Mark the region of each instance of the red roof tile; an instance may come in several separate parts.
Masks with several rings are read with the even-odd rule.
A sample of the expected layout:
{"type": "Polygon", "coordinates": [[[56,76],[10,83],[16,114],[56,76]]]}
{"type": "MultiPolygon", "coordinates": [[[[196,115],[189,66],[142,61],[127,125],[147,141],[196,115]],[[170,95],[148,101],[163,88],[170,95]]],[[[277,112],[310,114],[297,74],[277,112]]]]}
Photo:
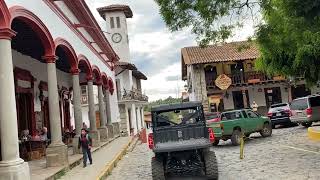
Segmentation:
{"type": "Polygon", "coordinates": [[[202,48],[198,46],[196,47],[186,47],[182,49],[182,54],[183,60],[186,65],[191,64],[200,64],[218,62],[235,61],[244,60],[255,59],[259,57],[259,52],[256,45],[254,43],[250,43],[246,41],[240,41],[242,42],[237,42],[227,43],[220,45],[213,45],[202,48]]]}

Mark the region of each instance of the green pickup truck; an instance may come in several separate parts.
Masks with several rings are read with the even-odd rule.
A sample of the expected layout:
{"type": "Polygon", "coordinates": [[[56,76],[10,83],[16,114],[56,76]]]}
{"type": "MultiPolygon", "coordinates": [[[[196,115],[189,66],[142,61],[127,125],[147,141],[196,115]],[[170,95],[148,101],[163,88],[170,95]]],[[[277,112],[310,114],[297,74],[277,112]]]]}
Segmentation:
{"type": "MultiPolygon", "coordinates": [[[[264,137],[266,137],[271,136],[272,132],[272,128],[271,123],[269,118],[261,116],[258,114],[249,109],[245,109],[241,110],[237,110],[229,111],[221,113],[220,120],[221,125],[220,125],[222,133],[218,135],[222,140],[227,141],[225,140],[231,139],[232,144],[235,145],[239,145],[240,143],[241,136],[244,135],[247,137],[249,137],[251,133],[260,132],[260,134],[264,137]]],[[[213,129],[213,130],[217,130],[216,123],[218,122],[213,123],[215,124],[210,124],[213,129]],[[212,127],[214,126],[215,128],[212,127]]],[[[219,142],[219,141],[214,143],[216,146],[219,142]]]]}

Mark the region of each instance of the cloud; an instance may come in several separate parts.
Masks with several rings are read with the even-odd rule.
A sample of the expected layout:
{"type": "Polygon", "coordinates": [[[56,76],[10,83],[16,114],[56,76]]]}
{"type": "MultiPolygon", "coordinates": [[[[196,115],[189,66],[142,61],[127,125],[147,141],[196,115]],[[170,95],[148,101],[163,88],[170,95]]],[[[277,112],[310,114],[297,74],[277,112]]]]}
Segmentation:
{"type": "MultiPolygon", "coordinates": [[[[100,16],[96,9],[96,8],[114,4],[124,4],[129,5],[133,12],[133,18],[127,19],[130,44],[131,61],[144,73],[148,76],[148,81],[142,81],[142,88],[146,93],[151,101],[170,96],[175,97],[180,97],[181,93],[184,89],[184,82],[180,80],[176,80],[177,78],[181,79],[181,48],[188,46],[192,46],[196,45],[195,36],[191,34],[189,29],[183,31],[171,33],[166,27],[159,13],[159,9],[156,3],[152,0],[85,0],[102,28],[104,29],[106,23],[100,16]]],[[[230,40],[238,40],[242,37],[246,37],[253,34],[253,28],[250,29],[250,25],[248,24],[240,31],[236,32],[234,38],[230,38],[230,40]]]]}
{"type": "Polygon", "coordinates": [[[168,76],[165,78],[167,82],[168,81],[177,81],[181,79],[181,76],[179,75],[175,76],[168,76]]]}
{"type": "Polygon", "coordinates": [[[150,76],[148,81],[142,81],[142,86],[144,90],[144,91],[149,97],[151,101],[156,100],[161,98],[163,99],[168,97],[171,96],[176,98],[181,96],[181,92],[184,88],[185,82],[181,81],[182,80],[169,81],[168,82],[167,77],[175,77],[180,76],[181,68],[181,63],[176,63],[174,64],[169,66],[160,71],[160,73],[150,76]]]}

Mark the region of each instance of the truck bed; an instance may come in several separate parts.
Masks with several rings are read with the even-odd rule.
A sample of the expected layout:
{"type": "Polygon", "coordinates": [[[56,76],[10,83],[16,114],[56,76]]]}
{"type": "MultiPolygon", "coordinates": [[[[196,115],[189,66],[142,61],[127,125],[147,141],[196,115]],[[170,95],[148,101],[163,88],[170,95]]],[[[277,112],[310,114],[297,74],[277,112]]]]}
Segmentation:
{"type": "Polygon", "coordinates": [[[172,141],[160,143],[158,143],[155,145],[154,152],[165,152],[182,151],[189,150],[206,148],[212,145],[211,144],[209,140],[210,139],[204,138],[200,138],[196,139],[193,139],[177,141],[172,141]]]}
{"type": "Polygon", "coordinates": [[[210,147],[211,145],[210,141],[208,137],[208,129],[203,122],[192,124],[188,124],[173,126],[167,126],[155,128],[153,133],[154,137],[154,144],[155,142],[154,152],[165,152],[182,151],[210,147]]]}

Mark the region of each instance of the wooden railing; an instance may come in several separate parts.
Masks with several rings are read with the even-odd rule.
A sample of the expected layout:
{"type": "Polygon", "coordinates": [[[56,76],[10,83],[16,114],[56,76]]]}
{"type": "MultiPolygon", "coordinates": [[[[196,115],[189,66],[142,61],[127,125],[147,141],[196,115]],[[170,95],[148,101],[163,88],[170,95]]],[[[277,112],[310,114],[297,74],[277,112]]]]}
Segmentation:
{"type": "MultiPolygon", "coordinates": [[[[252,84],[261,82],[272,81],[280,81],[285,80],[285,77],[281,76],[277,76],[269,77],[263,73],[255,71],[251,71],[253,72],[237,73],[231,74],[227,74],[227,76],[231,78],[232,82],[233,85],[238,84],[252,84]]],[[[215,88],[215,79],[213,79],[206,77],[207,81],[206,84],[208,88],[215,88]]]]}

